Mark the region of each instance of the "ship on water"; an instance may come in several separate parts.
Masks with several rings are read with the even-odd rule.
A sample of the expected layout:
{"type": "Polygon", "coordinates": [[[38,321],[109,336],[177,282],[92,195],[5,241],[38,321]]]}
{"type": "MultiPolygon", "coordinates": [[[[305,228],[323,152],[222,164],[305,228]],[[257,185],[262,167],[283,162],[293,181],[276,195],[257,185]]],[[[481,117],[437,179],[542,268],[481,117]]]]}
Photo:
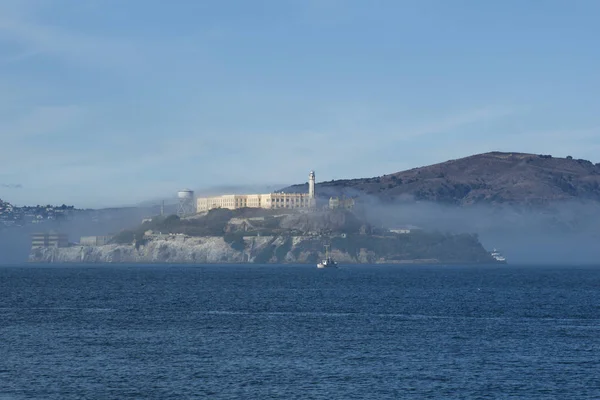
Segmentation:
{"type": "Polygon", "coordinates": [[[337,263],[333,258],[329,256],[329,245],[325,245],[325,257],[322,261],[317,264],[317,268],[321,269],[326,268],[337,268],[337,263]]]}
{"type": "Polygon", "coordinates": [[[498,262],[502,263],[506,263],[506,259],[498,250],[494,248],[492,252],[490,252],[490,255],[498,262]]]}

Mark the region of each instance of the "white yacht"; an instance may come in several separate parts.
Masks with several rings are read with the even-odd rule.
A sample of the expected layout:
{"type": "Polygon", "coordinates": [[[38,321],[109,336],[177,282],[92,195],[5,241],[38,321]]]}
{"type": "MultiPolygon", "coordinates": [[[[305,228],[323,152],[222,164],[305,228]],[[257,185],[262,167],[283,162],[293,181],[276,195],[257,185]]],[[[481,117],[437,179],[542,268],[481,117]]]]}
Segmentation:
{"type": "Polygon", "coordinates": [[[337,268],[337,262],[331,257],[329,255],[328,248],[329,250],[329,245],[325,245],[326,252],[325,257],[322,261],[317,264],[317,268],[321,269],[324,268],[337,268]]]}

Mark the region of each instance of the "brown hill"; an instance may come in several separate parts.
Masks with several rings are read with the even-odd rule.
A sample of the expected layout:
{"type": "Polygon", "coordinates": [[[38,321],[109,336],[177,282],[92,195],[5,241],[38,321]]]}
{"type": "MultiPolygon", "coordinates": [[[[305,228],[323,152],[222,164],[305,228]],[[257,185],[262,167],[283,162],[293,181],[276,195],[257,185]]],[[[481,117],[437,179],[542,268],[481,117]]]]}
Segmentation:
{"type": "MultiPolygon", "coordinates": [[[[317,184],[316,192],[322,197],[326,198],[332,195],[372,195],[384,201],[411,200],[420,200],[459,205],[467,205],[480,203],[495,204],[502,203],[528,205],[539,205],[568,200],[592,200],[600,202],[600,165],[586,160],[568,158],[555,158],[548,155],[490,152],[378,177],[324,182],[317,184]]],[[[288,189],[295,190],[303,190],[306,185],[298,185],[288,189]]]]}

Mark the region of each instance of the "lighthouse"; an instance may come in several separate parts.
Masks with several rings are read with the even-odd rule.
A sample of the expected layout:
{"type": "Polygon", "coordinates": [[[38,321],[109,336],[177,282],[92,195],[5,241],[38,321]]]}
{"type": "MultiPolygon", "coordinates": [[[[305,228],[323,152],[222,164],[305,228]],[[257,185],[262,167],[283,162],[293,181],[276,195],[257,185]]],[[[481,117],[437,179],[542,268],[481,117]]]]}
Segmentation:
{"type": "Polygon", "coordinates": [[[314,207],[316,205],[315,196],[315,173],[314,171],[310,171],[309,176],[309,189],[308,194],[310,207],[314,207]]]}

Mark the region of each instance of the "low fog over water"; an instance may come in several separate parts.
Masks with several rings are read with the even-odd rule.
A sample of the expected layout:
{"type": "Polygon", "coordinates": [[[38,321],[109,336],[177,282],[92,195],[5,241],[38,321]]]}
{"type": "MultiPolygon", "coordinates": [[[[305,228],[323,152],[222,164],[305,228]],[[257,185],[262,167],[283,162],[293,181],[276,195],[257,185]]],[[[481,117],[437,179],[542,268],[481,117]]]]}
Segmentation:
{"type": "Polygon", "coordinates": [[[423,229],[457,233],[462,232],[477,233],[482,244],[489,250],[497,248],[505,255],[510,263],[548,263],[559,264],[572,263],[579,264],[600,263],[600,205],[592,202],[572,202],[555,204],[546,208],[535,208],[489,205],[474,205],[461,207],[442,205],[429,202],[385,204],[373,199],[369,199],[365,208],[366,215],[373,223],[390,228],[396,227],[415,226],[423,229]]]}
{"type": "Polygon", "coordinates": [[[67,234],[70,242],[79,242],[80,236],[91,236],[115,234],[122,230],[140,224],[142,219],[159,213],[160,209],[156,207],[131,207],[129,208],[120,208],[78,212],[76,216],[70,219],[61,221],[48,221],[41,224],[32,224],[21,227],[7,227],[0,230],[0,263],[5,264],[21,263],[27,261],[31,246],[30,234],[37,232],[47,232],[51,230],[67,234]]]}

